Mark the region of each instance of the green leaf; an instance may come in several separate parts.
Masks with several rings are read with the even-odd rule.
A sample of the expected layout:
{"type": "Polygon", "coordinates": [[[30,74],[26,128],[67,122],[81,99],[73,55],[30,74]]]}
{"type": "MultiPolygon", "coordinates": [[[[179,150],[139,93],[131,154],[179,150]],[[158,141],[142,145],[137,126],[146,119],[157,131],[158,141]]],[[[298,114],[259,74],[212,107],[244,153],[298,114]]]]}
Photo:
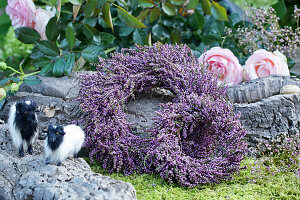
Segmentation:
{"type": "Polygon", "coordinates": [[[115,38],[112,34],[104,32],[102,32],[100,33],[101,39],[101,43],[105,44],[103,45],[108,45],[113,44],[115,38]]]}
{"type": "Polygon", "coordinates": [[[84,24],[83,23],[82,30],[84,34],[88,39],[92,39],[94,35],[99,35],[100,33],[98,30],[88,24],[84,24]]]}
{"type": "Polygon", "coordinates": [[[130,27],[126,26],[122,26],[120,29],[119,34],[119,36],[124,37],[124,36],[128,36],[132,33],[134,29],[130,27]]]}
{"type": "Polygon", "coordinates": [[[146,28],[146,26],[141,22],[121,7],[119,6],[117,6],[118,13],[121,19],[122,20],[123,20],[126,25],[131,27],[134,28],[146,28]]]}
{"type": "Polygon", "coordinates": [[[40,35],[36,30],[29,27],[20,27],[22,28],[18,28],[15,30],[15,34],[17,38],[17,39],[26,44],[33,44],[37,41],[40,40],[40,35]]]}
{"type": "Polygon", "coordinates": [[[205,45],[216,46],[219,44],[220,40],[221,39],[213,35],[204,35],[206,36],[202,36],[201,39],[202,41],[205,45]]]}
{"type": "Polygon", "coordinates": [[[112,19],[110,10],[110,6],[109,2],[106,2],[103,6],[102,10],[103,18],[103,19],[108,26],[113,30],[111,31],[114,31],[112,19]]]}
{"type": "Polygon", "coordinates": [[[205,14],[207,14],[211,15],[211,11],[210,10],[211,4],[209,0],[202,0],[202,7],[205,14]]]}
{"type": "Polygon", "coordinates": [[[81,4],[77,5],[74,4],[73,7],[73,22],[75,20],[81,7],[81,4]]]}
{"type": "Polygon", "coordinates": [[[243,20],[238,13],[233,13],[229,15],[228,16],[230,21],[232,25],[233,26],[242,21],[243,20]]]}
{"type": "Polygon", "coordinates": [[[105,58],[107,58],[106,54],[105,53],[101,47],[93,45],[90,46],[82,50],[82,57],[88,62],[93,63],[97,63],[99,61],[98,56],[105,58]]]}
{"type": "MultiPolygon", "coordinates": [[[[17,58],[10,56],[6,58],[5,61],[6,64],[16,70],[19,70],[19,66],[21,61],[20,58],[17,58]]],[[[10,76],[13,72],[13,71],[7,68],[7,69],[4,70],[4,75],[6,76],[10,76]]]]}
{"type": "Polygon", "coordinates": [[[97,18],[95,17],[91,17],[89,18],[84,18],[83,23],[87,24],[93,27],[96,26],[97,22],[97,18]]]}
{"type": "Polygon", "coordinates": [[[192,10],[196,9],[197,5],[198,7],[199,1],[200,0],[189,0],[189,2],[185,7],[186,10],[191,10],[192,8],[192,10]]]}
{"type": "Polygon", "coordinates": [[[8,82],[9,84],[10,78],[5,78],[1,80],[0,81],[0,86],[6,85],[8,82]]]}
{"type": "Polygon", "coordinates": [[[184,0],[170,0],[171,3],[175,5],[182,5],[184,2],[184,0]]]}
{"type": "Polygon", "coordinates": [[[116,0],[98,0],[98,6],[100,7],[106,3],[108,1],[109,2],[113,2],[116,0]]]}
{"type": "Polygon", "coordinates": [[[164,21],[163,19],[163,25],[167,27],[173,27],[174,23],[174,21],[173,20],[169,20],[165,19],[164,21]]]}
{"type": "Polygon", "coordinates": [[[162,8],[165,13],[170,16],[174,16],[176,14],[176,10],[175,6],[171,4],[166,2],[167,3],[162,3],[162,8]]]}
{"type": "Polygon", "coordinates": [[[42,68],[39,74],[41,76],[46,76],[50,75],[51,71],[52,73],[53,67],[53,63],[49,62],[51,63],[49,63],[42,68]]]}
{"type": "Polygon", "coordinates": [[[228,18],[226,9],[218,4],[218,3],[213,1],[211,6],[210,9],[212,16],[216,19],[222,21],[228,21],[228,18]]]}
{"type": "Polygon", "coordinates": [[[279,2],[271,6],[275,9],[276,13],[276,14],[279,18],[283,18],[284,17],[287,10],[284,0],[280,0],[279,2]]]}
{"type": "Polygon", "coordinates": [[[38,69],[43,67],[51,62],[50,59],[49,59],[45,57],[40,57],[42,58],[39,58],[33,61],[32,64],[34,67],[38,69]]]}
{"type": "Polygon", "coordinates": [[[48,40],[55,42],[57,39],[59,35],[61,26],[60,21],[57,21],[57,17],[55,16],[51,18],[48,23],[46,27],[46,35],[48,40]]]}
{"type": "Polygon", "coordinates": [[[59,77],[63,76],[66,64],[66,62],[64,56],[61,56],[60,58],[55,61],[52,72],[54,76],[59,77]]]}
{"type": "Polygon", "coordinates": [[[70,49],[73,49],[75,45],[76,41],[75,34],[75,32],[73,28],[72,23],[71,23],[67,26],[66,31],[66,36],[65,34],[67,42],[70,49]]]}
{"type": "Polygon", "coordinates": [[[29,85],[33,85],[41,83],[41,81],[39,77],[35,76],[29,76],[25,78],[23,82],[24,84],[29,85]]]}
{"type": "Polygon", "coordinates": [[[203,26],[205,22],[205,19],[203,15],[197,10],[196,9],[194,15],[191,16],[191,24],[194,28],[198,29],[202,29],[203,26]]]}
{"type": "Polygon", "coordinates": [[[160,14],[160,10],[156,7],[155,7],[151,10],[150,17],[150,22],[153,22],[159,18],[160,14]]]}
{"type": "Polygon", "coordinates": [[[10,80],[14,82],[20,82],[22,80],[16,77],[10,77],[10,80]]]}
{"type": "Polygon", "coordinates": [[[9,66],[15,69],[19,69],[19,67],[20,61],[14,57],[10,56],[5,59],[5,63],[9,66]]]}
{"type": "Polygon", "coordinates": [[[159,37],[159,38],[163,36],[162,35],[163,29],[161,25],[157,24],[155,24],[152,28],[152,32],[154,36],[159,37]]]}
{"type": "Polygon", "coordinates": [[[44,56],[44,54],[40,52],[39,48],[37,47],[37,43],[33,48],[31,53],[30,58],[35,59],[39,58],[44,56]]]}
{"type": "Polygon", "coordinates": [[[94,13],[94,11],[97,5],[97,0],[88,0],[84,8],[84,15],[87,17],[91,17],[94,13]]]}
{"type": "Polygon", "coordinates": [[[44,41],[39,41],[37,44],[38,47],[42,53],[48,56],[54,57],[59,56],[60,52],[59,48],[54,44],[49,41],[43,40],[44,41]]]}
{"type": "Polygon", "coordinates": [[[287,57],[287,62],[289,70],[290,69],[294,67],[296,63],[295,60],[289,57],[287,57]]]}
{"type": "MultiPolygon", "coordinates": [[[[9,28],[11,25],[11,21],[8,15],[5,14],[1,14],[3,15],[0,15],[0,28],[1,26],[0,33],[1,37],[2,35],[4,36],[7,32],[9,28]]],[[[2,7],[5,8],[5,7],[6,6],[2,7]]]]}
{"type": "Polygon", "coordinates": [[[170,40],[173,44],[178,43],[180,43],[181,37],[181,33],[179,29],[173,29],[170,35],[170,40]]]}
{"type": "Polygon", "coordinates": [[[148,46],[152,46],[152,42],[151,33],[150,31],[146,38],[146,42],[145,42],[148,46]]]}
{"type": "Polygon", "coordinates": [[[74,5],[78,5],[82,4],[82,0],[67,0],[74,5]]]}
{"type": "Polygon", "coordinates": [[[72,53],[68,54],[66,64],[64,70],[64,74],[68,76],[71,74],[74,64],[75,60],[75,55],[72,51],[72,53]]]}
{"type": "Polygon", "coordinates": [[[143,45],[144,43],[142,38],[137,28],[133,33],[133,40],[135,44],[138,44],[143,45]]]}
{"type": "Polygon", "coordinates": [[[137,18],[137,19],[141,21],[145,20],[148,16],[150,12],[150,9],[146,9],[142,11],[137,18]]]}
{"type": "Polygon", "coordinates": [[[140,6],[144,8],[151,7],[152,7],[156,4],[152,1],[154,0],[137,0],[140,6]]]}

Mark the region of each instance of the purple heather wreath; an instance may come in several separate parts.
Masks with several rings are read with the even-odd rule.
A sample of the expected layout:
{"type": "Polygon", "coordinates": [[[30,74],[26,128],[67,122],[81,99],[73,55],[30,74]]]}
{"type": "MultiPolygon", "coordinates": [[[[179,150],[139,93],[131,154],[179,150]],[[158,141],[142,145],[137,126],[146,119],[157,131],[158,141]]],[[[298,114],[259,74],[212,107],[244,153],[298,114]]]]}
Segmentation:
{"type": "Polygon", "coordinates": [[[177,182],[183,186],[192,187],[205,183],[219,182],[220,180],[230,178],[232,173],[239,170],[240,162],[245,155],[246,145],[242,140],[246,132],[239,122],[239,116],[233,112],[233,108],[226,98],[226,87],[218,86],[216,78],[198,63],[197,59],[186,45],[173,45],[157,43],[150,47],[136,45],[136,49],[122,49],[121,53],[113,53],[110,59],[101,59],[95,73],[81,75],[81,87],[78,99],[80,103],[80,107],[86,114],[82,119],[85,125],[86,136],[86,145],[90,151],[90,159],[98,161],[103,167],[111,172],[122,172],[127,175],[134,172],[143,173],[158,173],[163,178],[170,182],[177,182]],[[132,130],[134,126],[128,122],[124,109],[126,103],[133,100],[136,94],[150,91],[154,86],[169,90],[176,96],[173,101],[161,105],[163,109],[158,113],[154,124],[148,131],[148,137],[135,135],[132,130]]]}

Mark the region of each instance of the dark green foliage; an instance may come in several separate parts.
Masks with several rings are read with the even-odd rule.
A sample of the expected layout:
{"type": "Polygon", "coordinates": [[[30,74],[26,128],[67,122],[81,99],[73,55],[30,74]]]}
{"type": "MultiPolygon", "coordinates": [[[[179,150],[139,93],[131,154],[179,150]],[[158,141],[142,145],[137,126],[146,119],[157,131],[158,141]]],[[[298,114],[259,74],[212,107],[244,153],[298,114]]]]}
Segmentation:
{"type": "Polygon", "coordinates": [[[49,40],[54,42],[55,41],[56,41],[59,35],[61,29],[61,25],[60,20],[59,22],[56,16],[52,18],[51,18],[48,23],[46,27],[46,35],[48,39],[49,40]]]}
{"type": "Polygon", "coordinates": [[[200,52],[198,47],[201,42],[205,41],[205,45],[213,46],[219,44],[221,37],[220,29],[224,28],[224,21],[228,20],[226,9],[216,2],[193,0],[188,1],[180,0],[157,1],[149,0],[141,0],[137,1],[129,0],[124,1],[94,0],[67,0],[59,2],[58,0],[52,0],[50,1],[38,1],[34,3],[40,6],[48,5],[57,7],[56,16],[50,19],[46,27],[46,35],[48,40],[40,40],[40,35],[32,28],[24,27],[16,29],[16,35],[18,39],[24,43],[29,43],[35,45],[32,51],[31,58],[33,59],[32,64],[35,68],[41,70],[41,75],[49,75],[58,76],[69,75],[73,70],[76,61],[83,58],[86,62],[85,67],[91,69],[93,63],[97,62],[99,57],[107,58],[106,53],[126,47],[133,47],[134,44],[149,45],[157,41],[164,43],[186,43],[196,51],[200,52]],[[211,12],[205,17],[202,7],[203,1],[209,2],[208,8],[211,12]],[[220,22],[220,26],[211,26],[220,22]]]}
{"type": "Polygon", "coordinates": [[[40,35],[36,30],[29,27],[20,27],[22,28],[17,28],[15,31],[16,37],[22,42],[26,44],[33,44],[37,41],[40,40],[40,35]]]}
{"type": "Polygon", "coordinates": [[[11,24],[11,22],[8,15],[6,15],[6,13],[4,11],[7,4],[7,1],[0,1],[0,11],[2,11],[0,15],[0,28],[1,26],[0,31],[0,47],[2,46],[4,41],[3,40],[11,24]]]}

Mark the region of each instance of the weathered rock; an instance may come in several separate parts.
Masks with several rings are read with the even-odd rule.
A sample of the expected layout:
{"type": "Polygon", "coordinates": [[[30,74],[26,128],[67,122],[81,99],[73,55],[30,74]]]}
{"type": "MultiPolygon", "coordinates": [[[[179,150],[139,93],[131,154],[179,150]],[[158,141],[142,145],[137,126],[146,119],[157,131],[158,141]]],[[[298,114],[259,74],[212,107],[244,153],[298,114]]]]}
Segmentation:
{"type": "Polygon", "coordinates": [[[78,107],[78,103],[74,101],[74,98],[78,96],[79,89],[78,78],[78,74],[76,74],[72,77],[64,77],[60,78],[48,77],[39,77],[42,81],[41,84],[33,85],[28,85],[22,84],[19,91],[13,96],[9,96],[3,109],[0,113],[0,118],[7,121],[9,113],[10,107],[13,103],[21,99],[28,99],[36,101],[38,106],[39,114],[38,112],[39,125],[41,129],[45,129],[49,123],[69,124],[79,117],[82,113],[78,107]]]}
{"type": "Polygon", "coordinates": [[[274,75],[263,78],[259,78],[251,81],[246,82],[242,82],[241,84],[229,87],[228,90],[228,96],[229,100],[233,103],[249,103],[256,102],[268,97],[279,94],[282,87],[286,85],[295,85],[300,87],[300,81],[297,79],[292,79],[287,76],[283,76],[274,75]]]}
{"type": "Polygon", "coordinates": [[[35,152],[34,155],[27,155],[21,158],[17,157],[17,152],[13,146],[6,125],[0,125],[0,199],[6,200],[23,199],[98,199],[125,199],[136,199],[136,193],[134,187],[129,183],[127,183],[104,176],[92,172],[88,164],[81,158],[70,158],[63,162],[62,166],[50,165],[45,165],[45,161],[42,151],[43,153],[42,141],[36,141],[34,148],[35,152]]]}
{"type": "Polygon", "coordinates": [[[247,131],[246,137],[250,144],[255,145],[265,140],[273,139],[278,135],[282,134],[286,134],[291,135],[299,132],[300,118],[300,94],[286,94],[284,95],[277,95],[266,98],[254,103],[250,103],[234,104],[234,111],[241,113],[240,121],[243,126],[247,131]]]}
{"type": "Polygon", "coordinates": [[[164,89],[154,88],[151,92],[144,94],[137,95],[134,101],[129,102],[125,106],[124,112],[127,114],[128,120],[131,123],[135,126],[135,130],[137,134],[142,134],[146,132],[146,129],[150,128],[153,124],[155,120],[153,119],[156,115],[156,111],[158,111],[161,109],[159,105],[159,104],[164,103],[170,102],[174,96],[173,96],[171,92],[164,89]]]}
{"type": "Polygon", "coordinates": [[[79,88],[79,86],[78,81],[79,83],[78,76],[81,74],[76,74],[72,75],[74,76],[57,78],[53,77],[44,77],[40,76],[41,81],[43,81],[39,84],[33,85],[28,85],[22,84],[19,89],[19,92],[23,92],[36,93],[46,96],[55,97],[60,98],[64,100],[72,99],[78,96],[79,88]]]}

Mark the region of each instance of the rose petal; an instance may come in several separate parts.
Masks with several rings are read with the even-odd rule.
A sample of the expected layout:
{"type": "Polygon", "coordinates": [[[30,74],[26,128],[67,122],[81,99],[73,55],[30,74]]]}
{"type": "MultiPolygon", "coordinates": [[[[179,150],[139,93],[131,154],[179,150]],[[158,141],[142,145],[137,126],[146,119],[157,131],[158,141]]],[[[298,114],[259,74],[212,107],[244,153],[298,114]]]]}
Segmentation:
{"type": "Polygon", "coordinates": [[[275,74],[288,76],[289,74],[289,70],[286,62],[272,53],[262,49],[259,50],[255,51],[248,59],[245,64],[244,68],[246,72],[246,79],[251,80],[261,77],[266,77],[264,76],[275,74]]]}
{"type": "Polygon", "coordinates": [[[271,74],[269,69],[264,66],[260,66],[257,71],[258,77],[265,77],[270,75],[271,74]]]}
{"type": "Polygon", "coordinates": [[[238,84],[242,81],[243,77],[243,70],[238,60],[234,55],[229,49],[223,49],[219,47],[213,47],[208,51],[203,54],[199,57],[199,63],[205,65],[203,66],[208,66],[208,69],[218,76],[218,83],[222,83],[226,82],[229,85],[234,85],[238,84]]]}

